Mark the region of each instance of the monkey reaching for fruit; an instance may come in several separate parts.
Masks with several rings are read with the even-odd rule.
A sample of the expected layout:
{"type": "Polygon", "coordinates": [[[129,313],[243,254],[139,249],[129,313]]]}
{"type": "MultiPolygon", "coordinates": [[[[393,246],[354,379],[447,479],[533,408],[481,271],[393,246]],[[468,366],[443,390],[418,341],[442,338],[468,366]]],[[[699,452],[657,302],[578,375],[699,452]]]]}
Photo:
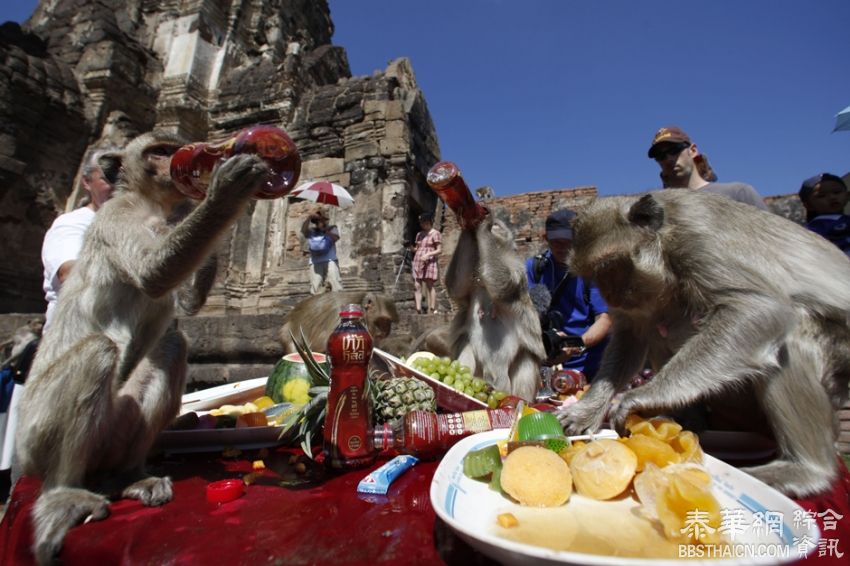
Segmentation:
{"type": "Polygon", "coordinates": [[[464,230],[461,234],[445,276],[445,283],[450,297],[455,301],[458,311],[453,319],[450,334],[453,357],[471,369],[474,375],[485,378],[495,389],[509,392],[528,401],[534,401],[540,378],[540,365],[545,356],[538,314],[529,296],[524,264],[516,252],[511,231],[502,221],[495,220],[492,213],[484,218],[476,228],[464,230]]]}
{"type": "Polygon", "coordinates": [[[118,195],[103,206],[86,235],[80,256],[59,298],[52,323],[43,338],[21,400],[17,455],[22,473],[41,477],[44,487],[34,506],[35,554],[39,564],[55,561],[67,530],[87,516],[100,520],[109,514],[106,494],[139,499],[146,505],[158,506],[172,498],[171,479],[146,476],[143,471],[144,460],[158,433],[176,416],[184,388],[187,364],[187,341],[172,324],[178,289],[181,306],[189,313],[199,310],[211,285],[213,264],[204,261],[221,235],[241,214],[246,203],[259,186],[268,168],[259,157],[244,154],[232,157],[217,167],[205,200],[175,225],[168,218],[187,198],[174,187],[169,173],[170,157],[183,142],[170,134],[152,133],[138,137],[124,150],[118,195]],[[184,284],[202,264],[205,268],[194,284],[184,284]]]}
{"type": "Polygon", "coordinates": [[[715,195],[689,191],[663,191],[636,198],[621,197],[598,199],[575,219],[571,267],[579,276],[594,278],[612,313],[613,333],[592,388],[579,402],[559,414],[569,434],[598,429],[615,394],[625,390],[632,376],[642,369],[647,357],[657,373],[650,383],[624,393],[609,418],[619,431],[630,413],[652,414],[689,407],[725,393],[751,390],[752,415],[762,411],[780,450],[777,460],[744,470],[787,494],[802,497],[824,492],[837,475],[835,410],[846,398],[850,376],[850,261],[830,242],[781,217],[715,195]]]}

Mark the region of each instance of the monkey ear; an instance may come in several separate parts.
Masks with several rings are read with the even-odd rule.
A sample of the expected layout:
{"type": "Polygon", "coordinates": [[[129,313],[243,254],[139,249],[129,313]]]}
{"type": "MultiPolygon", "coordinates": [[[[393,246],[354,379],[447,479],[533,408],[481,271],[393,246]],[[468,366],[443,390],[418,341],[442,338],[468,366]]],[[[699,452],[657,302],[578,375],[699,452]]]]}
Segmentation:
{"type": "Polygon", "coordinates": [[[115,152],[105,153],[97,159],[98,163],[103,173],[104,177],[109,183],[114,185],[117,181],[120,173],[123,169],[123,153],[115,152]]]}
{"type": "Polygon", "coordinates": [[[370,307],[374,304],[375,300],[375,297],[373,293],[368,293],[370,294],[365,295],[363,301],[363,305],[364,310],[368,311],[370,307]]]}
{"type": "Polygon", "coordinates": [[[651,194],[647,194],[639,199],[630,209],[627,217],[630,222],[635,225],[652,229],[654,231],[660,229],[664,222],[664,209],[654,198],[651,194]]]}

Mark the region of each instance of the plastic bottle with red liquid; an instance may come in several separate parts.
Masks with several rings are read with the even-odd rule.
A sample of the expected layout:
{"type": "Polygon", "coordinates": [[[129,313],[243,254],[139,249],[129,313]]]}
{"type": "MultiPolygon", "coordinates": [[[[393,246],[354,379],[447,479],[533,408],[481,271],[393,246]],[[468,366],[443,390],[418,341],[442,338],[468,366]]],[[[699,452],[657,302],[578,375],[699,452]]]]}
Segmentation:
{"type": "Polygon", "coordinates": [[[474,229],[488,213],[487,208],[476,202],[469,188],[456,165],[448,161],[441,161],[434,165],[427,174],[426,180],[431,188],[456,215],[459,223],[463,229],[474,229]]]}
{"type": "Polygon", "coordinates": [[[171,157],[171,176],[179,190],[190,197],[199,200],[204,198],[211,179],[213,170],[218,162],[239,153],[251,153],[260,156],[269,167],[269,174],[254,197],[258,199],[272,199],[284,196],[294,189],[300,175],[301,165],[300,155],[294,143],[285,131],[277,127],[266,125],[257,125],[239,131],[236,135],[220,143],[215,144],[202,142],[193,143],[182,147],[171,157]]]}
{"type": "Polygon", "coordinates": [[[375,429],[373,441],[377,450],[382,451],[392,449],[403,454],[409,454],[421,459],[434,459],[445,453],[448,449],[462,439],[473,434],[500,428],[511,428],[515,412],[512,407],[476,410],[457,413],[440,414],[418,410],[409,412],[402,417],[375,429]]]}
{"type": "Polygon", "coordinates": [[[360,305],[351,304],[344,307],[340,313],[340,322],[328,340],[327,349],[331,367],[330,382],[323,436],[323,445],[326,465],[338,469],[351,469],[366,466],[374,462],[377,455],[373,442],[372,407],[367,388],[368,365],[372,354],[372,339],[363,322],[363,312],[360,305]]]}

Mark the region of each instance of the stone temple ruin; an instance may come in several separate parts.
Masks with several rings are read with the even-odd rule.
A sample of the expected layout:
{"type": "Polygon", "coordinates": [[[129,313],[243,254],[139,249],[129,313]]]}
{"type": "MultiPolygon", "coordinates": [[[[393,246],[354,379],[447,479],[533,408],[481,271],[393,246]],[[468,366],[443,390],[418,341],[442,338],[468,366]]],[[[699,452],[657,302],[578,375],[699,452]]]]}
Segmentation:
{"type": "MultiPolygon", "coordinates": [[[[249,124],[268,123],[284,127],[297,143],[303,160],[301,179],[329,180],[346,186],[357,201],[353,209],[326,209],[343,235],[337,246],[345,289],[392,293],[403,312],[412,310],[412,280],[402,265],[403,242],[415,236],[420,211],[435,211],[446,235],[443,262],[447,263],[457,238],[455,220],[441,215],[436,197],[425,182],[425,173],[442,156],[426,102],[408,59],[399,58],[371,76],[352,77],[344,48],[330,44],[334,25],[326,1],[297,0],[255,1],[240,0],[132,1],[44,0],[24,27],[9,22],[0,27],[0,69],[4,88],[0,92],[0,195],[4,212],[0,230],[12,246],[4,246],[0,260],[0,313],[41,313],[44,309],[40,252],[42,237],[56,215],[80,205],[79,169],[91,150],[122,145],[136,134],[156,127],[174,131],[191,140],[223,139],[249,124]]],[[[221,247],[219,279],[201,316],[180,321],[193,343],[193,377],[217,379],[258,375],[280,356],[276,335],[284,314],[309,292],[307,265],[296,233],[315,205],[280,199],[254,202],[221,247]]],[[[578,205],[595,196],[595,188],[585,188],[492,199],[494,208],[518,229],[518,244],[523,253],[537,240],[542,218],[554,207],[578,205]]],[[[416,318],[406,316],[400,331],[417,332],[416,318]]],[[[22,316],[4,315],[3,330],[20,323],[22,316]]],[[[478,197],[490,198],[493,192],[485,186],[478,197]]]]}
{"type": "MultiPolygon", "coordinates": [[[[344,47],[331,45],[333,24],[326,0],[43,0],[26,24],[5,23],[0,28],[0,237],[11,244],[0,247],[0,314],[0,334],[7,336],[20,322],[44,311],[40,251],[43,235],[56,215],[80,205],[79,170],[91,150],[121,145],[138,133],[158,127],[174,131],[191,140],[222,140],[244,127],[262,122],[281,126],[294,138],[303,159],[301,179],[329,180],[348,187],[357,204],[348,210],[326,209],[342,234],[338,247],[344,288],[392,294],[404,316],[398,332],[417,334],[426,322],[412,314],[412,279],[402,264],[403,242],[414,237],[421,211],[434,211],[444,234],[443,268],[448,263],[458,235],[454,218],[443,214],[435,195],[426,185],[425,173],[442,155],[425,98],[409,61],[401,57],[370,76],[352,77],[344,47]]],[[[192,342],[190,379],[212,381],[264,375],[281,354],[276,334],[287,311],[308,295],[307,264],[296,233],[315,205],[283,199],[254,202],[220,247],[219,278],[202,315],[179,321],[192,342]]],[[[597,195],[593,186],[495,198],[489,186],[474,192],[515,229],[519,252],[525,256],[539,251],[543,219],[556,207],[579,207],[597,195]]],[[[446,312],[452,308],[443,288],[438,286],[446,312]]]]}

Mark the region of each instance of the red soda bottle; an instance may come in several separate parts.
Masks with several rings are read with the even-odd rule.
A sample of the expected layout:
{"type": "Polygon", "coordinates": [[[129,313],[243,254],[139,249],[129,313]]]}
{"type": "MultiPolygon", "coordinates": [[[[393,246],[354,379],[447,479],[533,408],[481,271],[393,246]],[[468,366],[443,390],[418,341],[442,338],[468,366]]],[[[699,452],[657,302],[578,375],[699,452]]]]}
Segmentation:
{"type": "Polygon", "coordinates": [[[372,351],[372,339],[362,320],[363,312],[360,305],[351,304],[344,307],[340,313],[340,323],[329,338],[327,348],[331,366],[330,384],[323,436],[323,445],[326,463],[333,468],[348,469],[366,466],[372,463],[378,455],[373,443],[372,408],[367,389],[367,373],[372,351]]]}
{"type": "Polygon", "coordinates": [[[218,144],[199,142],[183,146],[172,156],[170,168],[172,177],[178,189],[189,197],[200,200],[204,197],[212,175],[213,170],[218,162],[239,153],[253,153],[263,158],[269,168],[269,174],[254,197],[260,199],[270,199],[285,196],[294,188],[300,175],[301,163],[300,155],[293,141],[282,129],[267,125],[256,125],[240,131],[234,136],[218,144]]]}
{"type": "Polygon", "coordinates": [[[373,442],[376,448],[381,451],[391,449],[404,454],[409,454],[424,460],[438,458],[461,439],[476,433],[502,428],[511,428],[515,409],[503,408],[496,409],[483,409],[458,413],[438,414],[427,411],[417,410],[406,413],[404,417],[378,427],[374,431],[373,442]]]}
{"type": "Polygon", "coordinates": [[[429,171],[426,178],[429,185],[455,214],[460,224],[463,229],[474,229],[488,213],[487,208],[475,201],[469,188],[456,165],[447,161],[441,161],[434,165],[429,171]]]}

